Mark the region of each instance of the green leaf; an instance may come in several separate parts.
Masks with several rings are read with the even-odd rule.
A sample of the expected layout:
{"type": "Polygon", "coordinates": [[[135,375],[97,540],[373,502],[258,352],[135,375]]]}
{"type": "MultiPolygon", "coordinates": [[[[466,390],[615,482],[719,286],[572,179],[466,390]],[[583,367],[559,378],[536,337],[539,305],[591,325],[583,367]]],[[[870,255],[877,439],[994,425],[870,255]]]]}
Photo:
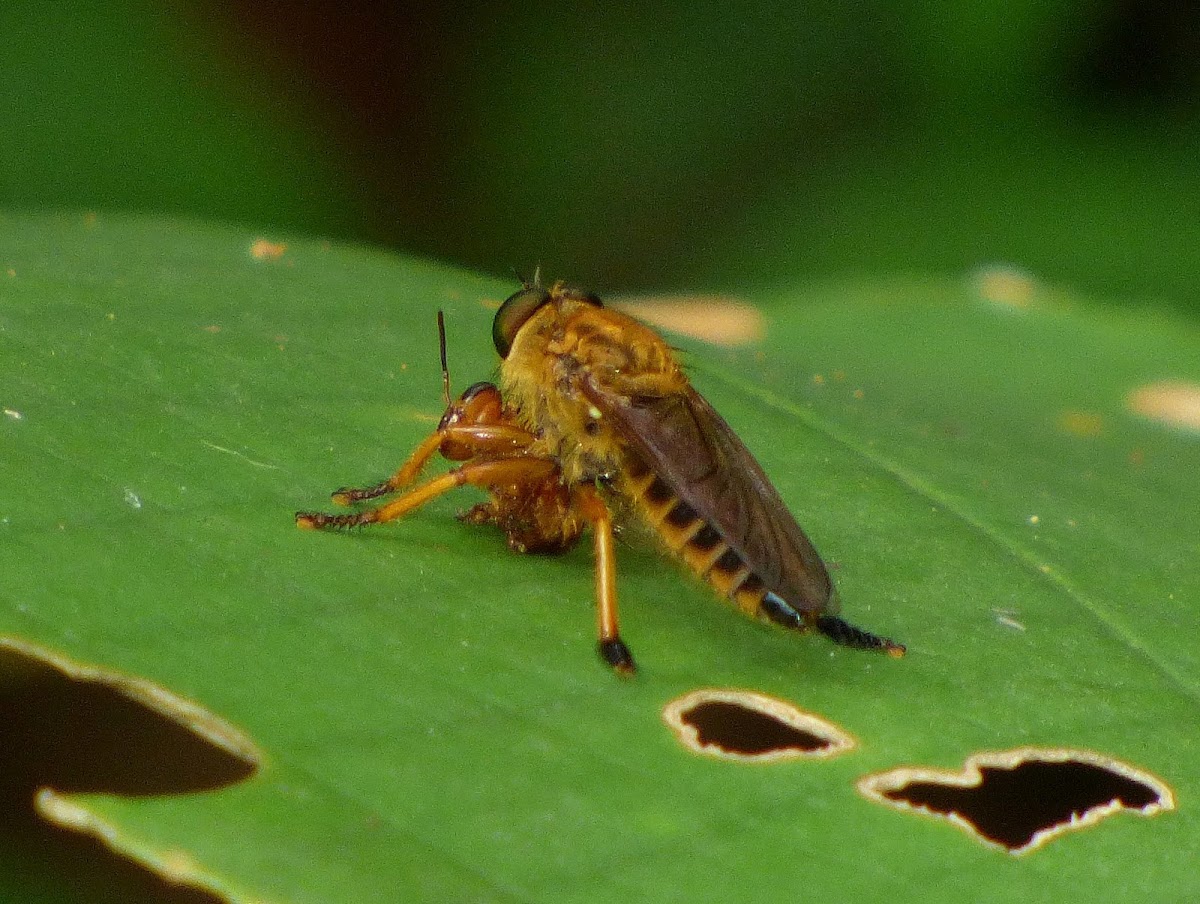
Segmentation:
{"type": "Polygon", "coordinates": [[[765,299],[774,318],[760,350],[718,351],[685,342],[695,382],[745,439],[834,568],[848,619],[910,645],[903,661],[856,653],[752,623],[714,601],[703,586],[634,541],[618,548],[624,634],[642,667],[635,680],[617,680],[594,657],[591,561],[585,548],[557,558],[510,556],[499,535],[454,520],[470,497],[442,498],[398,524],[345,535],[296,531],[292,511],[325,506],[329,490],[386,476],[436,424],[442,408],[434,310],[444,307],[455,390],[494,373],[489,321],[511,285],[380,251],[297,240],[252,255],[255,234],[159,219],[0,217],[0,435],[6,462],[0,498],[0,633],[92,666],[151,682],[200,706],[250,738],[262,755],[258,774],[221,790],[164,796],[56,795],[47,807],[162,872],[219,890],[235,901],[330,902],[858,899],[995,901],[1176,899],[1194,891],[1196,765],[1191,750],[1200,684],[1195,654],[1200,450],[1196,434],[1133,413],[1129,393],[1165,379],[1200,384],[1200,340],[1193,325],[1151,311],[1127,315],[1025,285],[1014,308],[980,283],[868,283],[765,299]],[[855,793],[858,778],[905,764],[956,767],[971,753],[1030,744],[1095,749],[1149,770],[1172,786],[1183,808],[1151,820],[1118,815],[1018,859],[982,846],[943,822],[886,810],[855,793]],[[696,756],[679,745],[659,716],[667,701],[701,686],[750,688],[778,696],[842,726],[859,740],[857,751],[826,762],[750,766],[696,756]]]}

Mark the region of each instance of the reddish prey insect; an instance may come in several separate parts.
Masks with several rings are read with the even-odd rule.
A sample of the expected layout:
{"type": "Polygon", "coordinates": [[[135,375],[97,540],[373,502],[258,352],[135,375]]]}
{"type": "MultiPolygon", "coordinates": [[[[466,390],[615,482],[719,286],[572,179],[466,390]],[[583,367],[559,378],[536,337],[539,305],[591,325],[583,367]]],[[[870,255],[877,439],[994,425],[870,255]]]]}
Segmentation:
{"type": "Polygon", "coordinates": [[[333,502],[351,504],[391,494],[410,486],[435,453],[461,464],[379,506],[348,514],[296,513],[296,525],[309,529],[343,528],[395,520],[453,488],[469,484],[486,490],[489,498],[460,517],[468,523],[497,525],[507,536],[509,547],[518,552],[559,552],[570,548],[590,525],[595,544],[595,581],[600,657],[619,672],[634,672],[634,661],[618,630],[612,502],[641,516],[673,554],[746,613],[800,632],[814,630],[845,646],[903,656],[905,646],[855,627],[837,616],[837,595],[823,561],[749,451],[711,405],[692,387],[667,343],[647,326],[606,307],[597,298],[557,283],[546,289],[536,280],[504,301],[493,323],[493,342],[501,357],[500,384],[476,383],[451,402],[442,316],[438,313],[446,410],[438,426],[391,478],[369,488],[337,490],[333,502]]]}

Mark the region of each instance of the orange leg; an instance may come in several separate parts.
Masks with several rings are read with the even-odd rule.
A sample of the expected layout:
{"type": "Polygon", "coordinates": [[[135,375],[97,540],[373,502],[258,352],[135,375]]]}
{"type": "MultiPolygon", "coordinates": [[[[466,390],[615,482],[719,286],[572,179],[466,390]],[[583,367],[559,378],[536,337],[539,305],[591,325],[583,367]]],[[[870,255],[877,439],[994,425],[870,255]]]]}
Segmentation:
{"type": "Polygon", "coordinates": [[[452,460],[464,460],[482,454],[506,454],[529,446],[535,438],[526,431],[506,424],[463,424],[442,428],[427,437],[397,471],[388,479],[378,484],[363,488],[342,487],[331,494],[334,504],[344,505],[375,498],[394,492],[408,485],[417,477],[433,455],[440,450],[452,460]]]}
{"type": "Polygon", "coordinates": [[[595,583],[598,629],[598,647],[601,657],[620,674],[634,674],[636,667],[631,652],[620,637],[619,630],[615,577],[616,572],[612,516],[603,500],[591,485],[578,488],[578,498],[583,516],[591,523],[595,541],[595,556],[596,560],[595,583]]]}
{"type": "Polygon", "coordinates": [[[472,462],[462,465],[413,489],[401,496],[383,505],[356,513],[333,515],[315,512],[297,512],[295,518],[297,526],[305,529],[346,528],[373,523],[383,523],[397,519],[450,490],[467,484],[480,487],[496,487],[541,482],[554,472],[556,465],[551,460],[529,457],[518,457],[472,462]]]}
{"type": "Polygon", "coordinates": [[[388,479],[372,486],[360,488],[346,487],[339,488],[332,495],[332,501],[339,505],[346,505],[388,494],[410,483],[422,470],[440,446],[443,437],[440,431],[428,436],[414,451],[407,461],[388,479]]]}

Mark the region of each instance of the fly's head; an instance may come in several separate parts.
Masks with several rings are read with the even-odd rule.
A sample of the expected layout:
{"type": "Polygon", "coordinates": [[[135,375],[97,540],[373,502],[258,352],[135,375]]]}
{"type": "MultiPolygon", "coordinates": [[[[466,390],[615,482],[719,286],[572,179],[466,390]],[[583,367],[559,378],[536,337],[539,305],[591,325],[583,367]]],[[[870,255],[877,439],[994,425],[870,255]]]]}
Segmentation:
{"type": "Polygon", "coordinates": [[[596,297],[556,284],[548,288],[527,286],[509,298],[497,313],[493,331],[496,347],[502,357],[501,382],[505,402],[514,410],[521,424],[540,438],[547,453],[559,462],[566,481],[591,480],[622,471],[626,458],[626,442],[592,399],[596,390],[622,400],[642,395],[661,395],[687,385],[666,344],[654,332],[625,315],[605,307],[596,297]]]}
{"type": "Polygon", "coordinates": [[[669,347],[655,332],[626,315],[605,307],[597,297],[557,284],[547,288],[527,286],[509,298],[500,309],[494,321],[493,336],[497,350],[505,360],[501,367],[507,385],[519,373],[537,373],[544,390],[567,394],[576,391],[580,378],[617,395],[659,394],[679,390],[683,377],[669,347]]]}
{"type": "Polygon", "coordinates": [[[557,283],[547,288],[536,283],[526,285],[507,299],[500,307],[493,322],[493,340],[497,351],[506,362],[513,358],[520,360],[547,351],[547,346],[556,338],[561,339],[566,324],[577,312],[589,310],[603,310],[603,304],[597,297],[557,283]]]}

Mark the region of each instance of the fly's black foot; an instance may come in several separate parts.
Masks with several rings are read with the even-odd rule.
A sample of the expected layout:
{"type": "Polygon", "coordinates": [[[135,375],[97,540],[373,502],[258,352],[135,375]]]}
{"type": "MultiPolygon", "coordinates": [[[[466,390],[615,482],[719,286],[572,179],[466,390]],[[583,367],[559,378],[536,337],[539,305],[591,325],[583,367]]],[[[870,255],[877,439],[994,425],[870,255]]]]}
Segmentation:
{"type": "Polygon", "coordinates": [[[887,638],[881,637],[859,628],[835,616],[819,616],[816,620],[817,630],[836,643],[855,649],[874,650],[882,651],[896,659],[905,655],[906,647],[887,638]]]}
{"type": "Polygon", "coordinates": [[[610,639],[599,641],[598,650],[601,658],[619,674],[624,675],[632,675],[637,671],[631,652],[622,640],[618,636],[610,639]]]}
{"type": "Polygon", "coordinates": [[[333,492],[330,497],[335,505],[349,505],[362,501],[376,498],[394,491],[389,481],[384,481],[376,485],[363,488],[343,487],[333,492]]]}
{"type": "Polygon", "coordinates": [[[295,523],[300,529],[315,530],[344,530],[360,526],[370,521],[370,517],[365,517],[365,513],[360,513],[341,515],[333,515],[317,512],[296,512],[295,517],[295,523]]]}

